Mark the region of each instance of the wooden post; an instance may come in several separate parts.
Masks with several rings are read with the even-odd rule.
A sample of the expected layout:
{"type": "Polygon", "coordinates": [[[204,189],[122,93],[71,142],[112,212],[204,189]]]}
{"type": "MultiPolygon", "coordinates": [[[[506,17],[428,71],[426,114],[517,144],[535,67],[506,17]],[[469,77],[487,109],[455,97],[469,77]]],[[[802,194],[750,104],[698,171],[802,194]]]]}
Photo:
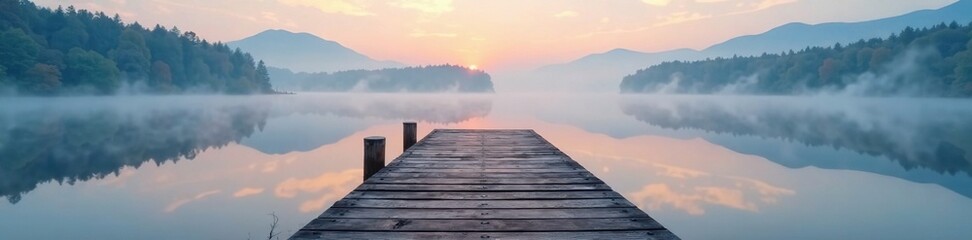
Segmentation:
{"type": "Polygon", "coordinates": [[[407,150],[417,142],[417,124],[414,122],[403,122],[403,132],[404,140],[403,151],[407,150]]]}
{"type": "Polygon", "coordinates": [[[363,166],[364,170],[363,179],[366,180],[383,168],[385,165],[385,137],[373,136],[364,138],[364,162],[363,166]]]}

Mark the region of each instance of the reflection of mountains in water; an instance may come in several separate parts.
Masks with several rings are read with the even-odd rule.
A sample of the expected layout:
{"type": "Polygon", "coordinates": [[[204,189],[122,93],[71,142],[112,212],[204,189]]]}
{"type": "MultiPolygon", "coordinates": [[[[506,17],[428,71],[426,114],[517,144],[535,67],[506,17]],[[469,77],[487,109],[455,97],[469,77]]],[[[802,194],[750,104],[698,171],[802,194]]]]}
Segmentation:
{"type": "MultiPolygon", "coordinates": [[[[893,160],[906,169],[925,168],[942,174],[947,173],[952,175],[962,172],[972,177],[972,162],[969,157],[972,152],[972,109],[960,106],[971,106],[966,102],[947,100],[921,100],[807,99],[776,97],[735,98],[723,97],[719,98],[698,98],[667,101],[651,101],[628,99],[621,103],[623,111],[641,121],[664,128],[679,129],[698,129],[722,134],[747,135],[795,141],[810,146],[831,146],[837,149],[847,149],[863,154],[882,157],[893,160]]],[[[807,159],[804,164],[780,163],[790,167],[794,165],[815,166],[816,159],[807,159]]]]}
{"type": "MultiPolygon", "coordinates": [[[[36,188],[38,184],[53,181],[71,184],[92,179],[100,179],[112,174],[117,175],[124,166],[137,168],[149,160],[159,165],[169,160],[192,159],[202,151],[248,140],[276,118],[297,114],[332,115],[354,118],[405,119],[432,122],[458,122],[488,114],[492,103],[484,100],[441,100],[434,102],[395,101],[382,99],[348,101],[336,99],[326,102],[294,96],[279,97],[172,97],[121,99],[71,100],[63,99],[41,104],[9,104],[0,109],[0,194],[14,204],[21,199],[21,195],[36,188]]],[[[312,128],[341,128],[344,126],[294,126],[312,128]]],[[[354,132],[348,132],[343,136],[336,136],[338,140],[354,132]]]]}

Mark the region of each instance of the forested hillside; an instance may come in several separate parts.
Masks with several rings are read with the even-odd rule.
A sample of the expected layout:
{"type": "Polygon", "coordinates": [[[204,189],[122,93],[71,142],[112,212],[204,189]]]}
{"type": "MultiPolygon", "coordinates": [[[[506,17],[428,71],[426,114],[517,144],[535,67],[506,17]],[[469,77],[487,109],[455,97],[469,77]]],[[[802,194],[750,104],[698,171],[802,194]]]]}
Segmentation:
{"type": "Polygon", "coordinates": [[[272,69],[271,72],[275,85],[282,89],[298,91],[345,92],[494,92],[493,85],[490,75],[480,70],[474,70],[454,65],[438,65],[419,67],[394,68],[375,70],[358,70],[342,71],[331,73],[294,73],[285,69],[272,69]]]}
{"type": "Polygon", "coordinates": [[[159,94],[189,92],[213,92],[237,94],[262,93],[273,92],[267,71],[262,62],[258,63],[247,53],[231,49],[225,44],[207,42],[190,31],[183,32],[175,27],[170,29],[157,25],[149,29],[137,23],[126,24],[122,22],[118,15],[109,16],[101,12],[92,12],[71,7],[52,9],[39,7],[29,1],[0,0],[0,89],[21,94],[45,95],[80,94],[111,94],[121,91],[143,92],[159,94]]]}
{"type": "Polygon", "coordinates": [[[840,44],[830,47],[817,47],[775,54],[747,57],[720,58],[688,62],[677,61],[664,63],[641,70],[624,78],[620,86],[623,93],[681,93],[782,94],[826,93],[871,96],[900,96],[972,97],[972,26],[953,23],[919,29],[908,28],[899,33],[883,39],[862,40],[845,45],[840,44]]]}

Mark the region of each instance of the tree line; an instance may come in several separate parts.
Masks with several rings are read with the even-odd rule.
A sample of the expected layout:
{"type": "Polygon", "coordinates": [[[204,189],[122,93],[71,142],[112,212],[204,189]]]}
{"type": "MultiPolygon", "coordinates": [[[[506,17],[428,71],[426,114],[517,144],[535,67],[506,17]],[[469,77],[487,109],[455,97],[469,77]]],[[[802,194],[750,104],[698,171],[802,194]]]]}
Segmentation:
{"type": "Polygon", "coordinates": [[[113,94],[126,87],[133,91],[161,94],[193,92],[214,92],[235,94],[272,93],[268,72],[262,61],[257,62],[248,54],[219,42],[212,43],[199,37],[192,31],[181,32],[176,26],[170,29],[157,25],[150,29],[142,26],[137,22],[129,24],[123,23],[117,14],[111,17],[102,12],[93,12],[72,7],[51,9],[40,7],[26,0],[0,0],[0,89],[13,89],[19,94],[44,95],[79,94],[113,94]]]}
{"type": "Polygon", "coordinates": [[[953,22],[919,29],[910,27],[888,37],[863,40],[845,45],[839,44],[829,47],[810,47],[797,51],[790,51],[777,54],[765,53],[759,56],[719,58],[696,61],[679,61],[667,62],[641,70],[624,78],[620,88],[624,93],[655,92],[696,93],[703,94],[725,92],[749,94],[803,94],[822,91],[837,92],[851,91],[860,95],[881,96],[898,95],[946,97],[972,97],[972,24],[964,25],[953,22]]]}
{"type": "Polygon", "coordinates": [[[286,69],[271,69],[271,75],[274,79],[274,83],[283,89],[288,89],[300,91],[347,92],[357,91],[368,92],[494,92],[490,76],[482,70],[474,70],[456,65],[430,65],[430,66],[383,69],[377,70],[352,70],[329,73],[294,73],[286,69]]]}

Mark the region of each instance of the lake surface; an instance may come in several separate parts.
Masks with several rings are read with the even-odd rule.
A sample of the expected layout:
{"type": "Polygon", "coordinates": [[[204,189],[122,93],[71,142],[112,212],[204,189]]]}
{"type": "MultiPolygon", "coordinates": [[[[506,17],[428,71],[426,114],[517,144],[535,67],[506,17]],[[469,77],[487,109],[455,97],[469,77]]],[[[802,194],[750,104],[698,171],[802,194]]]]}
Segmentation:
{"type": "Polygon", "coordinates": [[[435,128],[532,128],[684,239],[972,239],[972,101],[937,99],[884,99],[799,97],[555,95],[443,95],[417,96],[386,94],[303,94],[286,96],[229,97],[223,96],[46,98],[0,98],[0,239],[265,239],[274,213],[287,237],[361,183],[362,138],[375,135],[388,137],[387,161],[401,154],[401,121],[418,121],[420,138],[435,128]]]}

